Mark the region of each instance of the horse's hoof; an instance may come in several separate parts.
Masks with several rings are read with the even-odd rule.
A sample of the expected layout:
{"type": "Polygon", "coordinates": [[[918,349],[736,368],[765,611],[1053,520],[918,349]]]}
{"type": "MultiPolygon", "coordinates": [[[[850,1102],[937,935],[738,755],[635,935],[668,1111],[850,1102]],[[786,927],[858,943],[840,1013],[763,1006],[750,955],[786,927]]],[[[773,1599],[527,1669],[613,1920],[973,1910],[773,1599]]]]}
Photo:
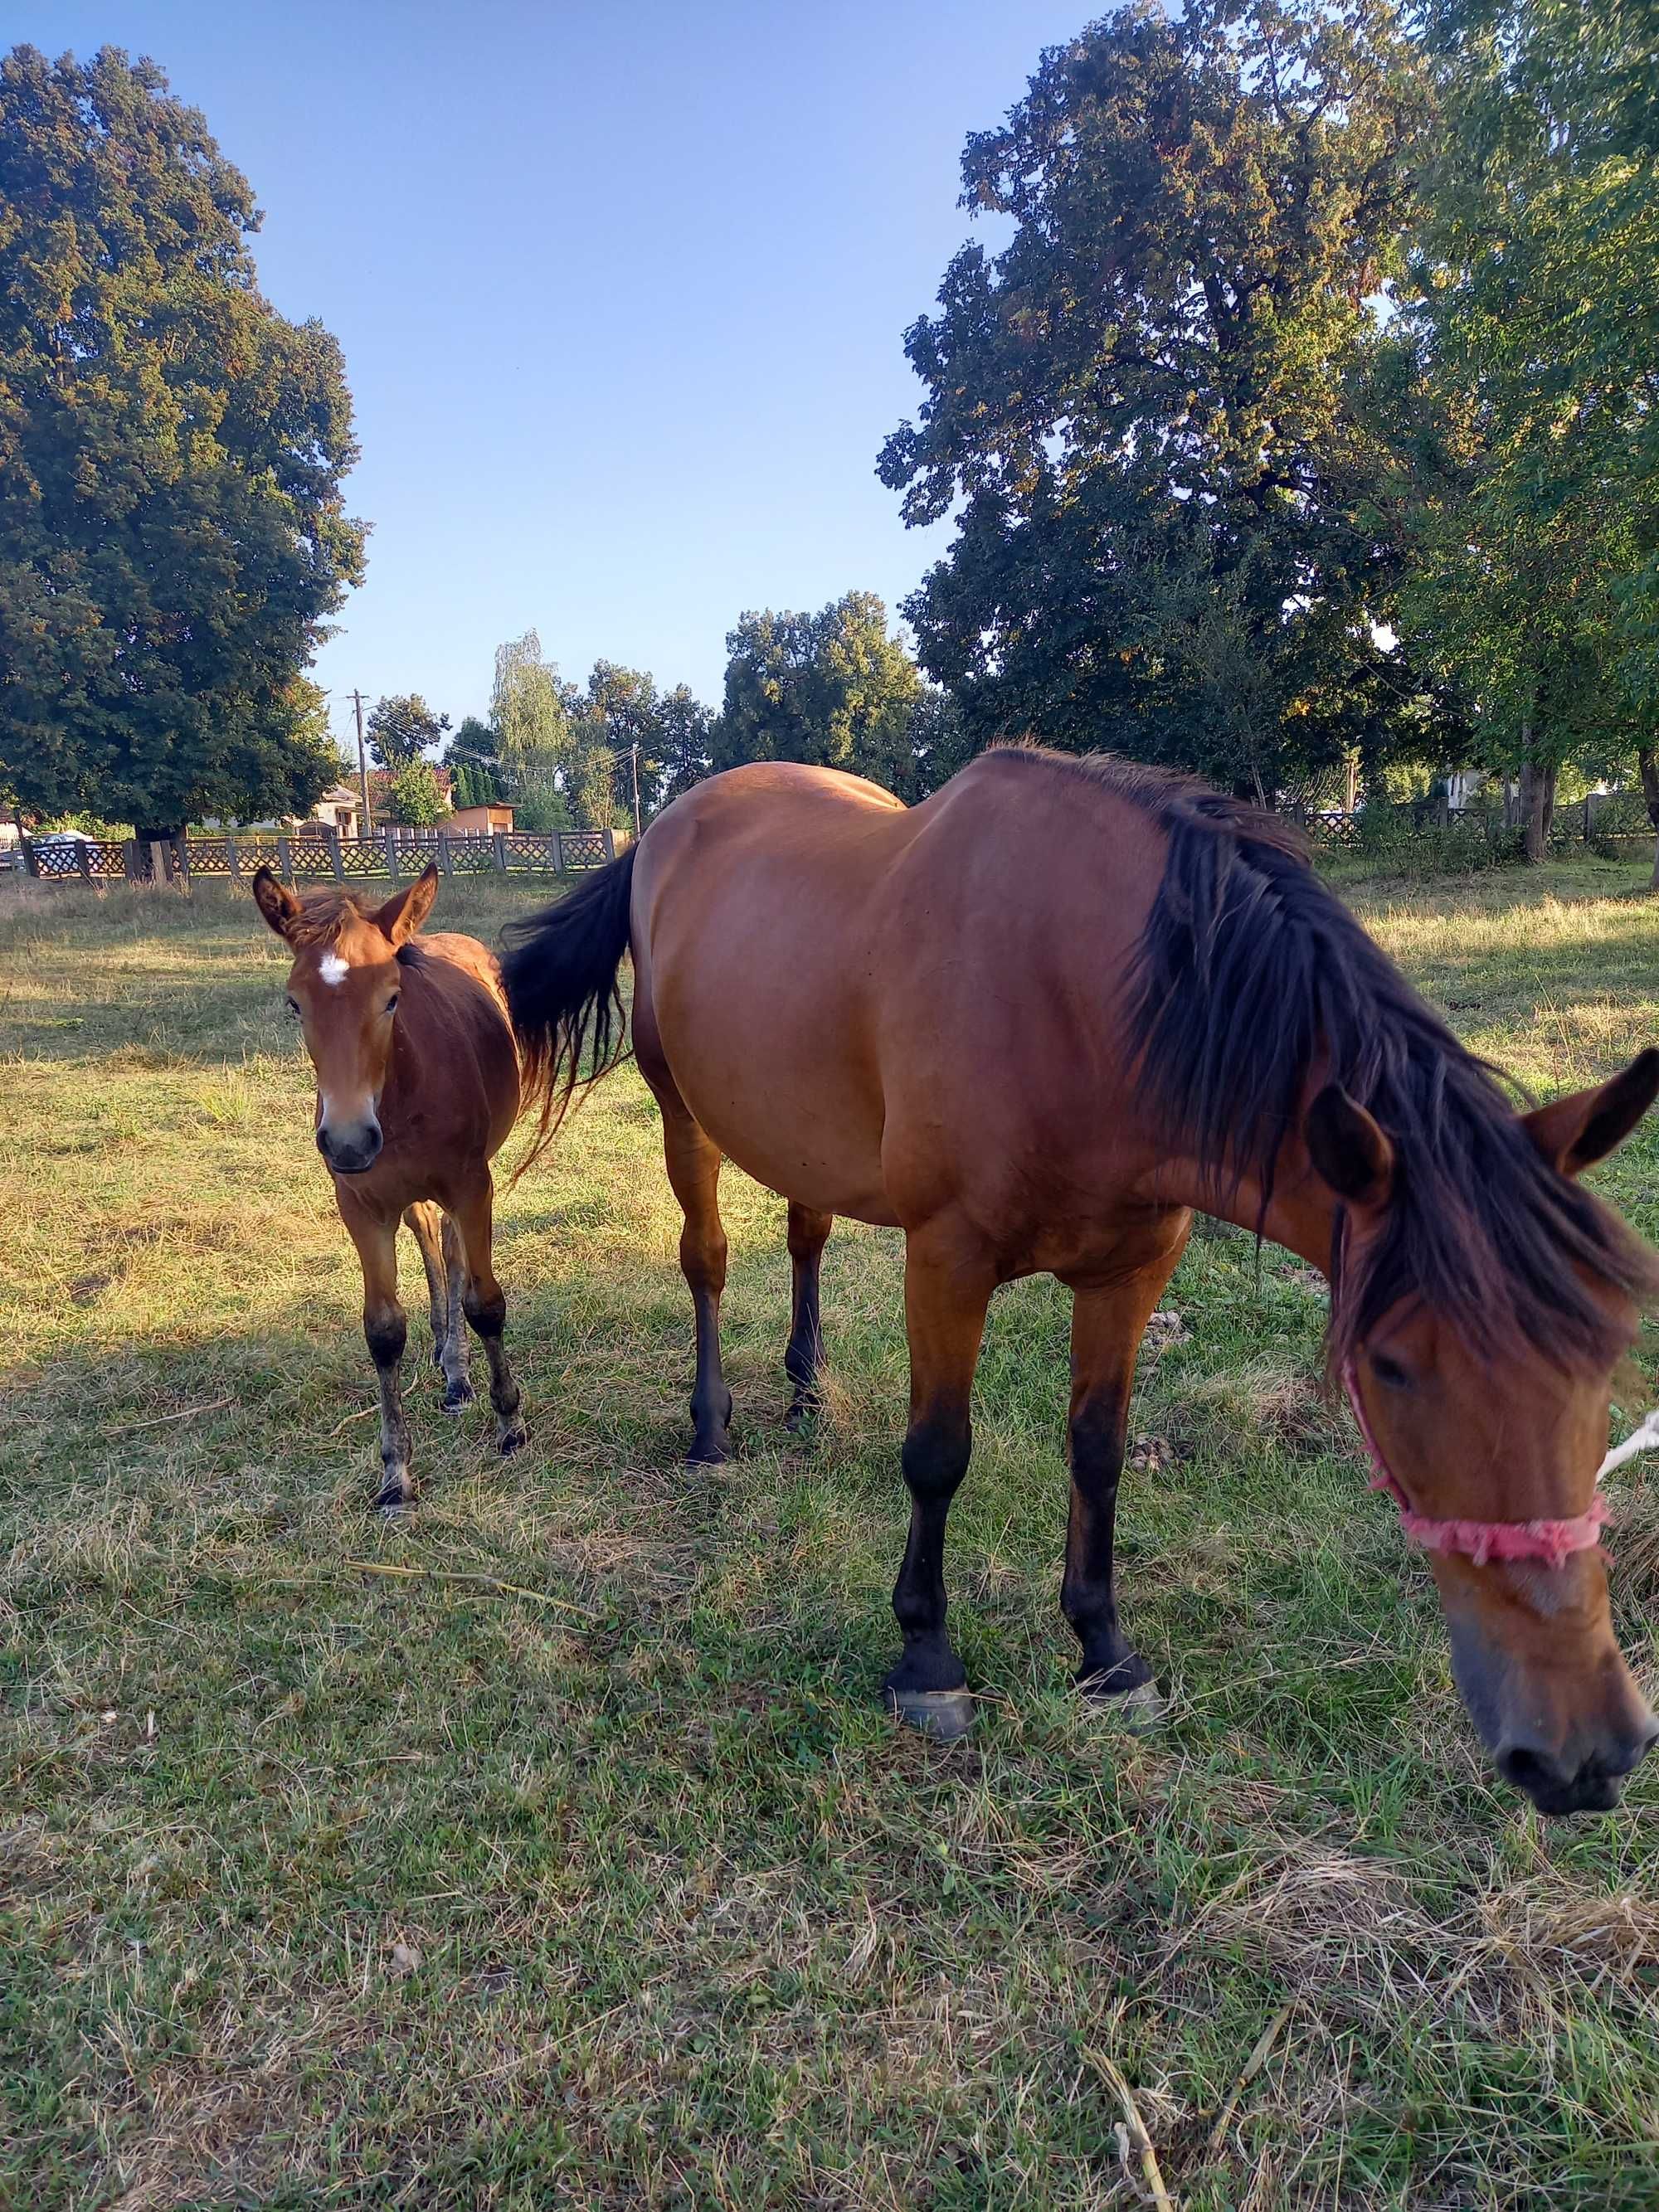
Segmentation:
{"type": "Polygon", "coordinates": [[[388,1485],[380,1491],[374,1502],[374,1511],[386,1522],[397,1522],[407,1516],[414,1503],[413,1493],[388,1485]]]}
{"type": "Polygon", "coordinates": [[[810,1429],[813,1424],[819,1410],[818,1401],[812,1400],[794,1402],[790,1407],[784,1419],[784,1427],[788,1433],[797,1435],[810,1429]]]}
{"type": "Polygon", "coordinates": [[[497,1441],[498,1451],[502,1457],[511,1456],[526,1445],[528,1440],[526,1429],[521,1422],[498,1436],[497,1441]]]}
{"type": "Polygon", "coordinates": [[[1133,1734],[1145,1734],[1158,1729],[1167,1717],[1169,1705],[1150,1680],[1120,1693],[1085,1687],[1082,1692],[1083,1709],[1090,1718],[1109,1722],[1133,1734]]]}
{"type": "Polygon", "coordinates": [[[687,1452],[686,1463],[688,1467],[713,1466],[726,1464],[732,1457],[729,1437],[723,1439],[695,1440],[687,1452]]]}
{"type": "Polygon", "coordinates": [[[442,1403],[442,1411],[448,1415],[458,1415],[474,1402],[476,1394],[470,1382],[464,1380],[446,1388],[442,1403]]]}
{"type": "Polygon", "coordinates": [[[889,1686],[885,1692],[889,1707],[897,1720],[939,1742],[957,1741],[969,1732],[974,1717],[972,1695],[965,1687],[945,1691],[923,1692],[898,1690],[889,1686]]]}

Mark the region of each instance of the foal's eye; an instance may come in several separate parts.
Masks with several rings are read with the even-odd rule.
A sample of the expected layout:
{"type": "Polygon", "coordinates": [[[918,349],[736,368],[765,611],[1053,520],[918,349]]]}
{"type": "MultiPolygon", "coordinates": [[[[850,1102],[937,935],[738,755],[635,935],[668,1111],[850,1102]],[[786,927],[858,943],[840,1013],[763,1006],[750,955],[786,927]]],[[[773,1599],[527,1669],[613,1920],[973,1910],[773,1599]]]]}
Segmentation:
{"type": "Polygon", "coordinates": [[[297,1001],[290,995],[285,1001],[286,1011],[289,1017],[297,1019],[301,1018],[301,1009],[297,1001]]]}
{"type": "Polygon", "coordinates": [[[399,1001],[400,994],[394,991],[387,1000],[385,1011],[388,1016],[394,1012],[399,1001]]]}
{"type": "Polygon", "coordinates": [[[1410,1388],[1411,1379],[1407,1370],[1396,1361],[1384,1354],[1373,1354],[1370,1360],[1371,1370],[1376,1380],[1387,1388],[1402,1390],[1410,1388]]]}

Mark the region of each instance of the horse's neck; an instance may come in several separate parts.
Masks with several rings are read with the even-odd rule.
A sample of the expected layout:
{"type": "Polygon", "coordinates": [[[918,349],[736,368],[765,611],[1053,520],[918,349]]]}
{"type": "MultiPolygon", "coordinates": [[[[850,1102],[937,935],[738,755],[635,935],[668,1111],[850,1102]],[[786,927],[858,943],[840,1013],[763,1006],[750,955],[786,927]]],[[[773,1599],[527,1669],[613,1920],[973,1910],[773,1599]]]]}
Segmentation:
{"type": "Polygon", "coordinates": [[[1158,1181],[1160,1196],[1246,1229],[1291,1250],[1323,1274],[1329,1275],[1337,1203],[1333,1193],[1315,1172],[1299,1137],[1292,1137],[1282,1148],[1271,1194],[1264,1208],[1261,1181],[1248,1176],[1231,1188],[1194,1162],[1176,1160],[1160,1169],[1158,1181]]]}

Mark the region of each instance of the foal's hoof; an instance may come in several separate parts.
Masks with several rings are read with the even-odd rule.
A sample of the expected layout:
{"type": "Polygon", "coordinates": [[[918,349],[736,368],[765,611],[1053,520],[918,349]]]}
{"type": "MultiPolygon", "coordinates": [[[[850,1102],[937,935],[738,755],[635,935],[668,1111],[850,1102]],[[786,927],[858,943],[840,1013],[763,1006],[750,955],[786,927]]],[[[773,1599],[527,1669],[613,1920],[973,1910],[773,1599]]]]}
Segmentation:
{"type": "Polygon", "coordinates": [[[811,1428],[820,1409],[820,1401],[815,1398],[799,1400],[793,1403],[785,1416],[784,1427],[788,1433],[799,1434],[811,1428]]]}
{"type": "Polygon", "coordinates": [[[1167,1716],[1169,1705],[1150,1680],[1121,1692],[1081,1686],[1083,1709],[1090,1718],[1112,1723],[1133,1734],[1146,1734],[1159,1727],[1167,1716]]]}
{"type": "Polygon", "coordinates": [[[386,1522],[396,1522],[404,1517],[414,1504],[413,1483],[388,1480],[382,1486],[374,1501],[374,1511],[386,1522]]]}
{"type": "Polygon", "coordinates": [[[458,1415],[474,1402],[475,1392],[470,1382],[464,1378],[446,1387],[442,1404],[442,1410],[447,1415],[458,1415]]]}
{"type": "Polygon", "coordinates": [[[907,1691],[888,1686],[885,1692],[888,1706],[897,1720],[939,1742],[957,1741],[969,1732],[973,1719],[973,1698],[966,1687],[941,1691],[907,1691]]]}
{"type": "Polygon", "coordinates": [[[695,1439],[687,1452],[686,1463],[689,1467],[720,1465],[728,1462],[732,1455],[729,1435],[722,1437],[695,1439]]]}
{"type": "Polygon", "coordinates": [[[511,1456],[526,1445],[528,1439],[526,1428],[522,1421],[518,1421],[498,1435],[497,1446],[500,1455],[504,1457],[511,1456]]]}

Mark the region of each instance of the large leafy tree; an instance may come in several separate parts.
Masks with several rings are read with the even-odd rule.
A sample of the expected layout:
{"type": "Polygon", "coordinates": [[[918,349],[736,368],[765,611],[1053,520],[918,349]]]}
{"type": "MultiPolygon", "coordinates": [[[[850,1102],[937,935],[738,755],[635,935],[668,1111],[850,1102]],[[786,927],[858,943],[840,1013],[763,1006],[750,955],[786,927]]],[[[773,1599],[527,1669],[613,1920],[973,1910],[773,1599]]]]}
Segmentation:
{"type": "Polygon", "coordinates": [[[723,709],[711,733],[712,763],[717,770],[755,760],[787,760],[846,769],[898,790],[910,768],[910,720],[924,690],[918,669],[901,641],[889,635],[886,606],[874,592],[853,592],[816,613],[745,613],[729,636],[723,709]]]}
{"type": "Polygon", "coordinates": [[[656,773],[647,803],[655,814],[712,771],[712,716],[710,710],[682,684],[661,696],[658,707],[655,756],[656,773]]]}
{"type": "Polygon", "coordinates": [[[435,715],[420,695],[393,695],[380,698],[368,718],[368,732],[370,749],[377,763],[392,770],[410,765],[440,744],[451,726],[447,715],[435,715]]]}
{"type": "Polygon", "coordinates": [[[1370,618],[1393,575],[1393,546],[1372,506],[1379,458],[1355,398],[1377,325],[1370,301],[1398,264],[1425,94],[1420,63],[1387,0],[1195,0],[1177,17],[1137,4],[1048,52],[1005,127],[970,137],[963,161],[963,205],[1011,219],[1012,239],[996,256],[970,243],[947,269],[938,307],[907,333],[907,352],[927,392],[918,418],[888,439],[878,467],[915,524],[958,513],[953,548],[907,605],[924,667],[954,694],[973,739],[1024,730],[1076,748],[1103,744],[1179,762],[1269,798],[1374,732],[1376,693],[1393,678],[1370,618]]]}
{"type": "Polygon", "coordinates": [[[0,783],[40,812],[87,808],[161,836],[206,813],[242,817],[307,810],[337,771],[299,679],[345,588],[361,577],[364,533],[342,510],[341,481],[356,455],[340,349],[320,325],[289,323],[260,295],[247,241],[259,224],[248,182],[222,156],[200,114],[173,97],[159,69],[107,47],[86,64],[19,46],[0,62],[0,783]]]}
{"type": "Polygon", "coordinates": [[[1486,763],[1521,773],[1528,854],[1543,857],[1555,772],[1572,759],[1595,767],[1636,750],[1659,825],[1659,295],[1652,280],[1659,262],[1659,9],[1651,0],[1609,0],[1592,10],[1559,0],[1435,0],[1426,29],[1441,87],[1443,149],[1432,169],[1397,340],[1403,401],[1396,420],[1412,567],[1400,606],[1412,647],[1466,691],[1486,763]]]}

